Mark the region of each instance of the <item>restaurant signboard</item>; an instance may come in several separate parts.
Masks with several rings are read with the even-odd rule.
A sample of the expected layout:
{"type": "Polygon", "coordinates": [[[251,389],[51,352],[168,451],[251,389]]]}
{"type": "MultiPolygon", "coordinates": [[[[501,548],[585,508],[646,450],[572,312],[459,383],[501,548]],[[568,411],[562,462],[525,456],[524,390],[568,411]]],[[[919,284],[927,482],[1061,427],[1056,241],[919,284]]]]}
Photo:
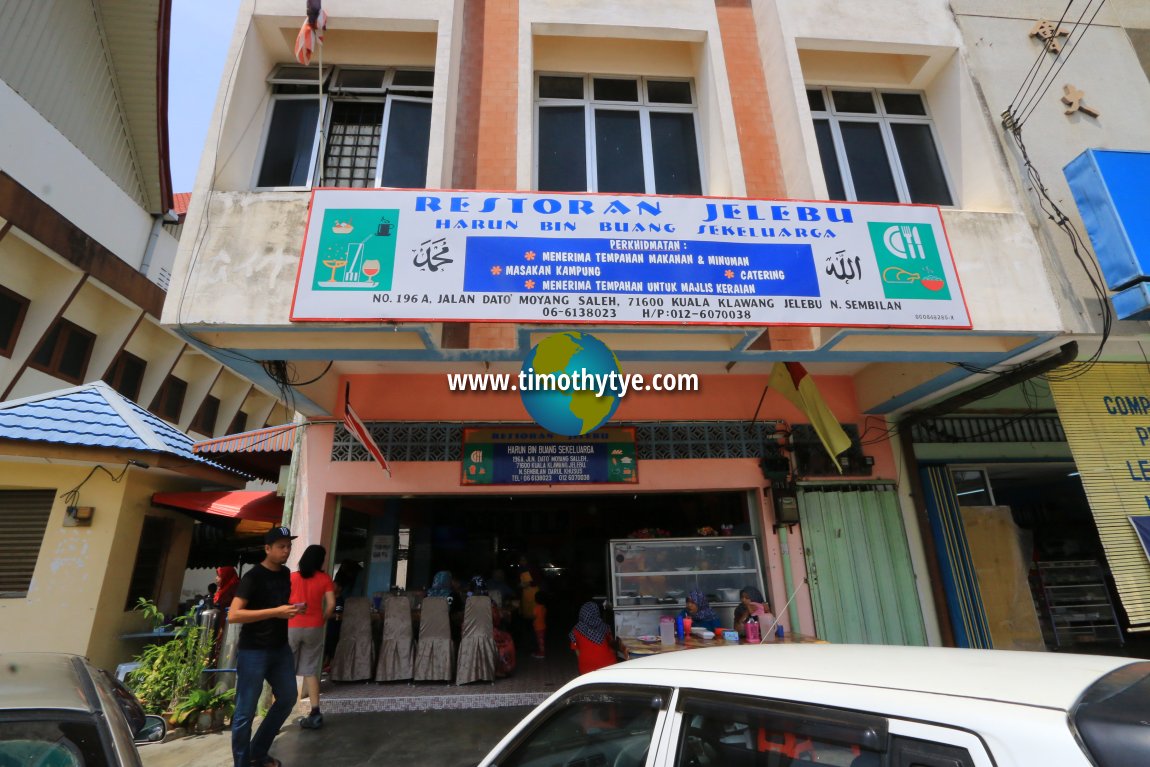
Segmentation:
{"type": "Polygon", "coordinates": [[[523,192],[319,189],[313,192],[291,313],[292,321],[493,321],[578,323],[867,326],[930,328],[971,328],[939,209],[934,206],[756,200],[752,199],[523,192]]]}
{"type": "Polygon", "coordinates": [[[533,425],[502,427],[464,428],[461,485],[477,485],[633,483],[638,482],[634,427],[604,427],[586,435],[571,437],[560,435],[533,425]]]}

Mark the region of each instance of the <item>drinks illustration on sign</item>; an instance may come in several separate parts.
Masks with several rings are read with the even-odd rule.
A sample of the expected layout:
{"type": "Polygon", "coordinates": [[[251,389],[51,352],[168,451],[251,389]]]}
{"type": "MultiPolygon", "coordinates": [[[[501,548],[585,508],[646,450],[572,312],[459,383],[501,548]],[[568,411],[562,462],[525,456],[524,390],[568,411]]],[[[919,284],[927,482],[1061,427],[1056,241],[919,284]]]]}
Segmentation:
{"type": "Polygon", "coordinates": [[[347,209],[327,209],[325,213],[319,240],[316,268],[313,277],[313,290],[390,290],[394,268],[395,236],[399,210],[347,209]]]}

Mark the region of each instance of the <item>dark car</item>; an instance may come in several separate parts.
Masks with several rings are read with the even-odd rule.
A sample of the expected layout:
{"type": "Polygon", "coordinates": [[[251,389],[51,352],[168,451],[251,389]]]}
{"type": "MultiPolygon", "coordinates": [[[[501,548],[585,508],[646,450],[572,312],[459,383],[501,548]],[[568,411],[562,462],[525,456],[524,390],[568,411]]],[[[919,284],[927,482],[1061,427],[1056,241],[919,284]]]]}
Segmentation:
{"type": "Polygon", "coordinates": [[[167,725],[161,717],[146,715],[134,695],[107,672],[96,668],[81,657],[55,653],[2,653],[0,657],[0,765],[32,765],[47,767],[140,767],[141,763],[135,744],[163,740],[167,725]]]}

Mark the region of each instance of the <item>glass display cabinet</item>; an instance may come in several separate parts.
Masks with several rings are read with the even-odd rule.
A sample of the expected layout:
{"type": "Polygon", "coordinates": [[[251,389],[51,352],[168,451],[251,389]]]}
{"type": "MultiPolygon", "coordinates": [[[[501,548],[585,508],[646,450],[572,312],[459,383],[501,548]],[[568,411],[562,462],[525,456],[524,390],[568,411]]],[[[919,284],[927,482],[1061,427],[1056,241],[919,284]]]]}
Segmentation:
{"type": "Polygon", "coordinates": [[[764,592],[758,542],[754,537],[712,536],[693,538],[618,539],[609,541],[611,597],[616,636],[658,635],[660,618],[665,615],[674,616],[684,608],[687,595],[694,590],[703,591],[726,629],[732,626],[734,609],[739,600],[739,591],[746,586],[753,586],[764,592]]]}

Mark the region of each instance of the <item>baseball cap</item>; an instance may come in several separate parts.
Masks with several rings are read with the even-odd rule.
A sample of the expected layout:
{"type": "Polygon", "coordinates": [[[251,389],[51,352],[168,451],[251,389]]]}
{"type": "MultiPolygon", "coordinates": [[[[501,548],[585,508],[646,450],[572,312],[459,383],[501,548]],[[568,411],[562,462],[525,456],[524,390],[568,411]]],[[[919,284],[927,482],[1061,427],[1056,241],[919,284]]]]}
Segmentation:
{"type": "Polygon", "coordinates": [[[289,527],[280,526],[271,529],[265,534],[264,539],[265,545],[270,545],[282,539],[294,540],[299,537],[292,535],[289,527]]]}

